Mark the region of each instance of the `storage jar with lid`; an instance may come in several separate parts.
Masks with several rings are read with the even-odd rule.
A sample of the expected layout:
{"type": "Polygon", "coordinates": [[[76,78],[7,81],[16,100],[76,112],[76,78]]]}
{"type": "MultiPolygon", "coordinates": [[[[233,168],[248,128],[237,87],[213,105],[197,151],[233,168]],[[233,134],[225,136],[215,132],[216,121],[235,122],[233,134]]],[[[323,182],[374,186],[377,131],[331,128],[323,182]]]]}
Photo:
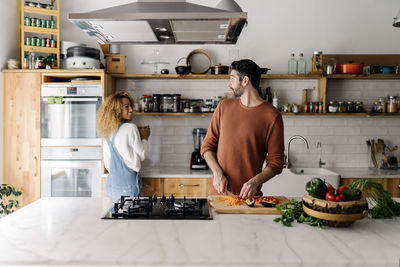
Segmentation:
{"type": "Polygon", "coordinates": [[[172,112],[173,110],[173,99],[172,95],[168,94],[162,96],[161,104],[161,108],[162,112],[172,112]]]}
{"type": "Polygon", "coordinates": [[[173,112],[180,112],[181,110],[180,104],[180,100],[181,94],[174,94],[173,96],[172,94],[173,102],[173,112]]]}
{"type": "Polygon", "coordinates": [[[352,113],[354,113],[356,111],[356,107],[354,102],[353,101],[349,101],[348,100],[347,105],[346,109],[347,107],[347,112],[352,113]]]}
{"type": "Polygon", "coordinates": [[[159,94],[153,94],[153,112],[160,112],[160,101],[161,95],[159,94]]]}
{"type": "Polygon", "coordinates": [[[376,113],[382,113],[383,111],[383,107],[381,103],[377,101],[375,101],[372,108],[372,111],[376,113]]]}
{"type": "Polygon", "coordinates": [[[343,113],[346,112],[347,109],[346,106],[345,102],[342,101],[338,101],[338,111],[339,113],[343,113]]]}
{"type": "Polygon", "coordinates": [[[338,104],[334,101],[329,101],[328,108],[328,112],[329,112],[333,113],[338,112],[338,104]]]}
{"type": "Polygon", "coordinates": [[[355,105],[355,112],[359,113],[364,112],[363,103],[362,101],[357,101],[355,105]]]}
{"type": "Polygon", "coordinates": [[[389,96],[389,100],[387,108],[387,112],[390,113],[394,113],[398,112],[398,108],[397,97],[395,96],[389,96]]]}

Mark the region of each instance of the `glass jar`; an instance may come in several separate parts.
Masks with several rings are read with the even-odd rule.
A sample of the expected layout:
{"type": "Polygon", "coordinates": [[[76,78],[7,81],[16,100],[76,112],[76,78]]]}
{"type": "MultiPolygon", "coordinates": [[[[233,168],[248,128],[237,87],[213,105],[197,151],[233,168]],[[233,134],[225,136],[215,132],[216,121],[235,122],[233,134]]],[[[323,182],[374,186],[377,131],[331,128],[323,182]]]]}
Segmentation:
{"type": "Polygon", "coordinates": [[[333,113],[339,112],[338,111],[338,104],[334,101],[329,101],[328,108],[328,112],[333,113]]]}
{"type": "Polygon", "coordinates": [[[398,110],[397,97],[395,96],[389,96],[389,101],[387,107],[387,112],[389,113],[393,113],[398,112],[398,110]]]}
{"type": "Polygon", "coordinates": [[[346,112],[347,108],[346,110],[346,106],[345,102],[341,101],[338,101],[338,111],[339,113],[343,113],[346,112]]]}
{"type": "Polygon", "coordinates": [[[160,112],[160,101],[161,95],[159,94],[153,94],[153,112],[160,112]]]}
{"type": "Polygon", "coordinates": [[[363,103],[362,101],[357,101],[355,104],[355,112],[359,113],[364,112],[363,103]]]}
{"type": "Polygon", "coordinates": [[[346,109],[347,107],[347,112],[352,113],[354,113],[356,110],[355,103],[353,101],[349,101],[348,100],[347,105],[346,109]]]}
{"type": "Polygon", "coordinates": [[[153,108],[152,96],[150,95],[143,95],[142,98],[143,98],[142,111],[145,112],[152,112],[153,108]]]}
{"type": "Polygon", "coordinates": [[[214,109],[217,107],[220,102],[221,100],[222,102],[223,97],[221,96],[214,96],[214,100],[213,105],[214,109]]]}
{"type": "Polygon", "coordinates": [[[383,107],[381,103],[377,101],[376,100],[373,104],[372,111],[376,113],[382,113],[383,111],[383,107]]]}
{"type": "Polygon", "coordinates": [[[161,108],[162,112],[172,112],[173,110],[173,99],[171,95],[167,94],[162,96],[161,104],[161,108]]]}
{"type": "Polygon", "coordinates": [[[181,112],[180,101],[181,94],[175,94],[172,96],[173,102],[173,112],[181,112]]]}

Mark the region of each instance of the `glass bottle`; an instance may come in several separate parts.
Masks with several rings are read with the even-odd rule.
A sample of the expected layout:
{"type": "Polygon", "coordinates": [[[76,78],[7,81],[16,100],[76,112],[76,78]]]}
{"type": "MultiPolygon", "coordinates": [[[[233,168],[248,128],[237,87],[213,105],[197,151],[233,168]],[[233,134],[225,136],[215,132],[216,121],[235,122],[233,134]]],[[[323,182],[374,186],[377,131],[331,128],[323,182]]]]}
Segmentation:
{"type": "Polygon", "coordinates": [[[289,57],[288,66],[288,74],[297,74],[297,62],[295,58],[295,54],[293,53],[292,52],[290,59],[289,57]]]}
{"type": "Polygon", "coordinates": [[[272,103],[272,99],[273,99],[271,91],[271,88],[269,87],[266,88],[265,96],[265,100],[270,103],[272,103]]]}
{"type": "Polygon", "coordinates": [[[279,106],[277,93],[278,92],[274,91],[272,102],[272,105],[277,109],[279,109],[279,106]]]}
{"type": "Polygon", "coordinates": [[[303,56],[303,53],[300,53],[299,58],[297,61],[297,74],[306,74],[306,62],[303,56]]]}

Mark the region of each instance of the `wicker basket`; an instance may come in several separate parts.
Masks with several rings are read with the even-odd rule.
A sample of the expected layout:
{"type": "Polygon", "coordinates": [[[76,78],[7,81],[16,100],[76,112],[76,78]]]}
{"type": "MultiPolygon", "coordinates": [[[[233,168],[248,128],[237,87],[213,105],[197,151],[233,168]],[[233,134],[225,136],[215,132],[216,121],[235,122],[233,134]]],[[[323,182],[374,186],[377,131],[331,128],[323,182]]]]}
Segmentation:
{"type": "Polygon", "coordinates": [[[336,227],[346,227],[350,225],[357,220],[365,218],[368,214],[368,203],[365,198],[355,201],[350,201],[338,202],[328,201],[312,197],[308,193],[304,195],[302,203],[304,212],[310,216],[320,219],[322,219],[327,226],[336,227]]]}

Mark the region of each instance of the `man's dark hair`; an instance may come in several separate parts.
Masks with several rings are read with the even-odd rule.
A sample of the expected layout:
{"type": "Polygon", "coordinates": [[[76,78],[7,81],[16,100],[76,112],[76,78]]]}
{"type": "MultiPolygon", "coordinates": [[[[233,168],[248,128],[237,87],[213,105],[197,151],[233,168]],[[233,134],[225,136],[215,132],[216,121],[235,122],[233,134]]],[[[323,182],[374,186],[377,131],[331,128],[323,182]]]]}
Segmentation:
{"type": "Polygon", "coordinates": [[[261,75],[261,70],[259,66],[256,63],[249,59],[244,59],[237,61],[233,61],[230,67],[230,70],[234,70],[238,72],[239,78],[241,82],[246,75],[249,79],[254,88],[258,88],[260,83],[261,75]]]}

